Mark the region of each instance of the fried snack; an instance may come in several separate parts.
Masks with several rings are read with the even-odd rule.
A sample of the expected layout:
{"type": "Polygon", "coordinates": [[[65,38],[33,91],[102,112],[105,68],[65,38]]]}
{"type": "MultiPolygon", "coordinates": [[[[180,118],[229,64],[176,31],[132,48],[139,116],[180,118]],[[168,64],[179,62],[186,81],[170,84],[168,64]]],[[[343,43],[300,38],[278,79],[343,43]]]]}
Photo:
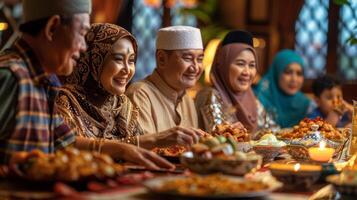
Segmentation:
{"type": "Polygon", "coordinates": [[[312,131],[311,127],[313,124],[317,124],[319,126],[318,130],[326,139],[334,141],[342,141],[345,137],[344,135],[330,124],[326,122],[319,117],[315,118],[317,119],[310,119],[306,118],[301,121],[300,121],[299,125],[294,126],[292,131],[290,132],[286,132],[281,134],[280,137],[284,139],[290,139],[288,140],[294,139],[298,139],[302,138],[307,134],[312,131]]]}
{"type": "Polygon", "coordinates": [[[221,135],[227,137],[227,138],[232,137],[238,142],[248,142],[250,138],[247,129],[243,128],[242,129],[236,128],[235,128],[231,125],[227,123],[225,123],[217,125],[212,133],[213,136],[219,136],[221,135]]]}
{"type": "Polygon", "coordinates": [[[207,176],[194,176],[181,179],[171,180],[166,182],[157,190],[164,192],[168,191],[177,193],[183,195],[198,196],[234,194],[244,193],[264,190],[269,188],[268,186],[262,182],[247,180],[243,182],[239,182],[219,175],[209,175],[207,176]]]}
{"type": "Polygon", "coordinates": [[[159,148],[157,147],[152,150],[154,152],[162,156],[166,156],[175,157],[179,156],[183,153],[187,151],[186,147],[177,145],[174,145],[174,146],[163,148],[159,148]]]}
{"type": "Polygon", "coordinates": [[[112,177],[123,172],[125,167],[114,163],[112,159],[108,155],[96,153],[97,152],[80,151],[74,148],[66,148],[66,149],[58,151],[54,154],[45,154],[37,150],[31,151],[22,161],[18,163],[24,173],[26,178],[33,180],[50,181],[54,180],[67,181],[77,181],[91,176],[99,178],[112,177]]]}

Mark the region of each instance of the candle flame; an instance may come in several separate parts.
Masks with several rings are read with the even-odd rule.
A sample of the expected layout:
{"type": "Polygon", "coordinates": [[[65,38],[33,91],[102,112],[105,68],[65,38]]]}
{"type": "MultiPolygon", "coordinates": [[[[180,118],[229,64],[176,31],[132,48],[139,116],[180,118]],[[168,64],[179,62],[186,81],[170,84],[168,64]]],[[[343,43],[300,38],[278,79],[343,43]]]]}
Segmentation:
{"type": "Polygon", "coordinates": [[[295,172],[299,170],[300,168],[300,163],[298,163],[294,165],[294,170],[295,172]]]}
{"type": "Polygon", "coordinates": [[[321,149],[325,148],[326,144],[324,141],[321,141],[319,145],[320,150],[321,149]]]}

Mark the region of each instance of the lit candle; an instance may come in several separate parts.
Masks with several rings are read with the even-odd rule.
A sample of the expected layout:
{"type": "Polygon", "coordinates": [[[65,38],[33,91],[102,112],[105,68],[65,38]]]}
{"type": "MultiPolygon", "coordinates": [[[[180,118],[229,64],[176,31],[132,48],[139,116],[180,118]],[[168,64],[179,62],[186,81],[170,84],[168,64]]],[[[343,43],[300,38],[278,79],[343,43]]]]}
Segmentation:
{"type": "Polygon", "coordinates": [[[326,144],[323,140],[321,143],[320,141],[319,147],[312,147],[308,149],[309,155],[312,160],[322,162],[327,162],[331,159],[333,155],[335,150],[332,148],[325,148],[326,144]]]}
{"type": "Polygon", "coordinates": [[[300,163],[298,163],[294,165],[294,171],[297,172],[300,168],[301,167],[300,163]]]}

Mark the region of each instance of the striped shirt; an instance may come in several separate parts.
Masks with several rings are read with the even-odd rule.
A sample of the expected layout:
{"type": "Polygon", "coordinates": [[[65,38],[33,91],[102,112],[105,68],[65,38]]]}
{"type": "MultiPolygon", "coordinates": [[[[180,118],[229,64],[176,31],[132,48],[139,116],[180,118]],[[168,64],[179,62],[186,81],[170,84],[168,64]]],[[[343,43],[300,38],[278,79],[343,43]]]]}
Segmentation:
{"type": "Polygon", "coordinates": [[[51,153],[74,142],[75,138],[74,132],[66,125],[63,123],[63,119],[58,115],[54,102],[57,91],[56,86],[59,84],[48,76],[43,70],[33,51],[24,40],[20,39],[15,42],[11,48],[0,55],[0,163],[7,163],[11,154],[18,151],[30,151],[34,149],[39,149],[46,153],[51,153]]]}

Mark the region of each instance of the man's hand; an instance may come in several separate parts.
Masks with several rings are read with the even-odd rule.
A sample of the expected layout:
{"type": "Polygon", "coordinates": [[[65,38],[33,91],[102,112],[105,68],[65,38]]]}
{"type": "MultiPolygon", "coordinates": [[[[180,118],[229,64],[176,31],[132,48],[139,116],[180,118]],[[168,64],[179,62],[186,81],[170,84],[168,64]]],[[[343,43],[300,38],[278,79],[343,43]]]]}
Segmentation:
{"type": "Polygon", "coordinates": [[[162,132],[155,134],[150,134],[150,136],[155,137],[155,146],[160,147],[166,147],[170,146],[175,145],[189,146],[198,142],[200,137],[205,135],[204,131],[200,130],[201,129],[187,128],[181,127],[177,126],[177,127],[172,128],[162,132]]]}

